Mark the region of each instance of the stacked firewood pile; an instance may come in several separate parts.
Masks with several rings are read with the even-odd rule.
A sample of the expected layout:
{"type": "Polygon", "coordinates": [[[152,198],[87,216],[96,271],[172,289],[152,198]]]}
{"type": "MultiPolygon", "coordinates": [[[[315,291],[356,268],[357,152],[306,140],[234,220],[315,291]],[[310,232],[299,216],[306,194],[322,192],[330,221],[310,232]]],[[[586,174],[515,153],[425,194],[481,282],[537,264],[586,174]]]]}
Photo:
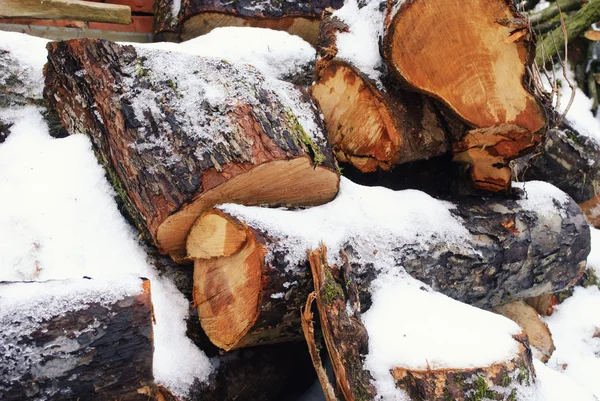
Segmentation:
{"type": "MultiPolygon", "coordinates": [[[[413,400],[519,399],[536,383],[531,353],[546,361],[554,348],[548,330],[527,301],[567,289],[583,276],[591,243],[588,224],[581,207],[597,225],[599,168],[588,163],[600,154],[597,145],[586,141],[555,112],[532,67],[536,54],[533,33],[515,7],[505,0],[366,2],[348,14],[339,2],[214,2],[183,0],[177,18],[169,1],[156,1],[156,34],[165,38],[191,38],[218,26],[249,25],[287,30],[315,44],[318,56],[311,87],[299,86],[293,73],[273,78],[251,66],[193,54],[86,39],[49,43],[43,97],[68,134],[83,133],[90,137],[95,152],[119,198],[121,210],[147,244],[153,263],[191,299],[189,337],[221,362],[207,381],[197,381],[186,398],[154,383],[152,376],[152,312],[149,282],[137,279],[112,290],[123,297],[108,296],[100,308],[61,308],[61,317],[32,328],[24,338],[15,322],[3,342],[37,341],[94,319],[111,336],[98,340],[95,333],[82,333],[76,346],[56,341],[71,352],[70,365],[38,372],[14,369],[0,373],[0,389],[14,382],[6,399],[19,401],[50,387],[49,399],[109,399],[269,400],[311,359],[327,399],[368,400],[391,397],[386,379],[413,400]],[[398,363],[375,370],[369,356],[386,343],[372,322],[386,292],[402,303],[397,309],[412,309],[441,321],[445,304],[467,304],[506,315],[521,325],[520,329],[489,313],[467,306],[464,314],[492,324],[467,330],[449,325],[437,327],[450,337],[485,336],[497,322],[507,334],[502,356],[469,367],[448,357],[446,364],[398,363]],[[318,352],[324,345],[335,374],[335,386],[330,383],[318,352]],[[571,197],[545,183],[513,184],[524,177],[559,183],[571,197]],[[346,177],[363,184],[388,186],[393,189],[361,187],[346,177]],[[394,190],[413,187],[428,192],[394,190]]],[[[398,311],[385,316],[403,325],[420,325],[414,314],[398,311]]],[[[81,303],[90,303],[95,290],[88,282],[82,284],[81,303]]],[[[54,282],[45,284],[50,292],[61,283],[54,282]]],[[[484,341],[482,350],[496,346],[484,341]]]]}

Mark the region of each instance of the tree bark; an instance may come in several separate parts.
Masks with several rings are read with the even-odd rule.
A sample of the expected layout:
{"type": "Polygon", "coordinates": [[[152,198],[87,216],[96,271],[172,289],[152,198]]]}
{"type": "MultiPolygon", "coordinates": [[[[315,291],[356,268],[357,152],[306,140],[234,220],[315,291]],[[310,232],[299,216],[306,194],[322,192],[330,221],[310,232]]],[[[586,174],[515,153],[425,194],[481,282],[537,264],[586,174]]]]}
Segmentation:
{"type": "Polygon", "coordinates": [[[595,226],[600,228],[600,166],[597,161],[600,156],[600,145],[592,139],[581,134],[565,120],[560,126],[548,132],[538,152],[518,160],[514,164],[514,172],[516,180],[539,180],[551,183],[570,195],[581,207],[589,221],[595,226]]]}
{"type": "Polygon", "coordinates": [[[207,33],[216,27],[227,26],[249,26],[281,30],[297,35],[312,44],[316,43],[319,30],[319,22],[321,14],[324,10],[330,7],[336,9],[343,5],[343,0],[312,0],[292,1],[288,0],[277,2],[263,2],[256,0],[245,0],[233,2],[228,2],[221,0],[183,0],[179,17],[182,40],[187,40],[207,33]]]}
{"type": "Polygon", "coordinates": [[[568,41],[572,40],[585,32],[593,22],[600,20],[600,1],[596,0],[589,0],[581,9],[564,19],[564,29],[562,25],[549,32],[543,36],[537,45],[535,60],[539,66],[543,66],[546,62],[551,61],[554,56],[558,53],[562,53],[565,49],[565,37],[564,30],[566,30],[568,41]]]}
{"type": "MultiPolygon", "coordinates": [[[[535,135],[546,128],[546,113],[544,105],[524,84],[528,68],[533,60],[534,48],[529,36],[526,19],[519,15],[509,0],[475,1],[466,4],[458,0],[433,3],[421,0],[401,2],[388,2],[382,47],[384,59],[390,71],[404,84],[441,101],[472,128],[487,130],[471,132],[468,136],[486,136],[491,133],[494,138],[499,127],[516,127],[503,135],[510,138],[510,151],[501,155],[502,163],[501,172],[489,168],[498,162],[494,154],[501,146],[467,159],[471,163],[472,175],[478,177],[482,171],[495,172],[493,176],[475,180],[475,187],[492,191],[507,191],[510,185],[504,160],[510,160],[530,151],[540,137],[535,135]],[[441,24],[439,19],[440,15],[445,15],[441,24]]],[[[496,141],[492,139],[480,138],[476,142],[496,141]]],[[[458,154],[457,161],[464,162],[465,156],[458,154]]]]}
{"type": "Polygon", "coordinates": [[[68,280],[41,282],[1,283],[0,310],[0,392],[5,400],[70,400],[74,399],[97,400],[143,401],[153,398],[156,392],[152,371],[153,345],[152,339],[153,327],[152,305],[150,297],[150,284],[147,280],[127,278],[115,285],[106,283],[104,288],[100,280],[68,280]],[[28,300],[22,294],[32,294],[28,300]]]}
{"type": "MultiPolygon", "coordinates": [[[[366,206],[359,212],[372,217],[372,225],[365,229],[354,227],[343,243],[353,270],[359,271],[359,292],[364,305],[369,305],[367,288],[376,275],[376,268],[368,260],[370,254],[393,259],[395,269],[405,269],[411,275],[454,299],[483,308],[490,308],[516,300],[562,290],[576,281],[585,267],[590,247],[589,228],[578,206],[570,199],[562,205],[557,201],[552,212],[525,208],[518,199],[495,199],[484,203],[476,200],[457,205],[451,212],[469,233],[468,238],[457,242],[440,238],[415,238],[396,242],[394,233],[388,227],[391,221],[384,221],[374,213],[375,206],[366,206]],[[365,250],[365,244],[372,244],[368,231],[376,229],[390,244],[375,244],[365,250]]],[[[235,213],[217,209],[207,211],[198,219],[188,239],[188,251],[194,260],[194,298],[203,329],[216,346],[226,349],[293,339],[299,336],[297,311],[310,291],[307,259],[302,257],[308,250],[300,247],[317,239],[305,239],[297,230],[322,233],[320,239],[327,245],[328,232],[333,228],[353,227],[346,210],[332,206],[325,212],[318,211],[328,205],[298,212],[303,218],[287,231],[278,223],[287,217],[278,210],[262,210],[259,219],[255,217],[255,208],[235,207],[235,213]],[[213,232],[209,250],[204,248],[204,242],[193,241],[197,232],[213,232]],[[310,213],[326,213],[333,220],[316,227],[310,213]]],[[[421,212],[416,205],[404,207],[417,214],[421,212]]]]}
{"type": "Polygon", "coordinates": [[[173,15],[173,0],[155,0],[154,3],[153,37],[155,42],[160,42],[164,41],[171,42],[180,42],[180,36],[178,20],[178,15],[173,15]]]}
{"type": "Polygon", "coordinates": [[[528,18],[531,24],[536,28],[536,25],[542,22],[544,22],[556,16],[566,12],[578,9],[585,4],[589,0],[561,0],[556,2],[556,3],[537,13],[529,15],[528,18]]]}
{"type": "Polygon", "coordinates": [[[334,158],[325,140],[320,119],[307,94],[290,84],[263,76],[250,66],[235,66],[223,61],[176,53],[122,46],[102,40],[80,39],[49,44],[49,62],[47,67],[45,96],[55,108],[69,133],[83,132],[89,135],[101,162],[107,170],[117,192],[124,200],[125,207],[140,231],[155,242],[161,252],[180,259],[185,255],[185,240],[194,220],[204,209],[218,203],[231,202],[250,204],[293,205],[314,205],[330,201],[337,192],[339,180],[334,158]],[[309,128],[302,126],[307,120],[309,128]]]}
{"type": "Polygon", "coordinates": [[[48,0],[44,1],[34,0],[3,0],[0,10],[0,17],[32,18],[51,19],[58,19],[101,22],[121,24],[127,25],[131,23],[131,8],[127,6],[112,4],[105,4],[76,0],[48,0]]]}
{"type": "Polygon", "coordinates": [[[336,35],[349,29],[346,25],[326,12],[322,21],[318,45],[322,58],[317,62],[315,82],[310,91],[320,105],[328,130],[328,139],[339,161],[349,163],[365,173],[379,170],[389,170],[398,164],[434,157],[450,150],[450,144],[433,102],[421,95],[403,90],[388,77],[376,82],[351,63],[337,58],[336,35]]]}
{"type": "MultiPolygon", "coordinates": [[[[309,253],[310,264],[315,285],[316,300],[322,328],[333,367],[338,387],[346,401],[378,399],[371,375],[364,367],[364,356],[373,345],[367,330],[361,321],[359,301],[355,278],[346,258],[342,258],[342,266],[330,266],[327,261],[327,249],[323,246],[309,253]]],[[[412,400],[445,401],[449,399],[460,401],[476,399],[513,400],[517,392],[517,386],[532,386],[533,367],[526,334],[513,336],[517,349],[512,358],[492,365],[474,368],[431,368],[421,370],[400,366],[394,367],[390,372],[398,388],[403,390],[412,400]]]]}

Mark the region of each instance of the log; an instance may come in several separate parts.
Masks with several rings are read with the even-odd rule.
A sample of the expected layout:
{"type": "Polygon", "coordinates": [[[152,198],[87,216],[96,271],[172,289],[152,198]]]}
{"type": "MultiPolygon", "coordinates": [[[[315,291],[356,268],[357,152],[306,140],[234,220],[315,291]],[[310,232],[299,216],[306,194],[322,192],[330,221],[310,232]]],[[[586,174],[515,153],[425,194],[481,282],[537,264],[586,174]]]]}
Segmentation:
{"type": "Polygon", "coordinates": [[[153,38],[155,42],[179,42],[180,40],[178,21],[178,13],[174,14],[175,10],[174,9],[173,0],[155,0],[154,3],[153,38]]]}
{"type": "Polygon", "coordinates": [[[323,135],[322,123],[307,94],[288,83],[264,76],[250,66],[229,64],[225,61],[186,54],[122,46],[102,40],[81,39],[48,44],[49,60],[46,72],[45,96],[56,110],[68,132],[88,134],[128,213],[142,232],[155,243],[161,252],[181,260],[185,255],[185,240],[197,216],[216,203],[228,202],[296,206],[321,204],[332,199],[338,191],[339,181],[334,158],[323,135]]]}
{"type": "Polygon", "coordinates": [[[323,114],[327,125],[328,139],[338,160],[351,164],[363,172],[370,172],[378,170],[389,170],[398,164],[434,157],[450,150],[450,145],[434,104],[424,96],[402,90],[389,76],[377,81],[363,72],[350,61],[337,58],[336,35],[349,29],[347,25],[329,13],[325,13],[321,26],[318,45],[322,58],[317,62],[315,82],[310,91],[317,101],[323,114]]]}
{"type": "Polygon", "coordinates": [[[76,0],[3,0],[0,10],[0,17],[23,18],[56,19],[102,22],[128,25],[132,23],[131,14],[131,8],[127,6],[76,0]]]}
{"type": "Polygon", "coordinates": [[[537,13],[531,14],[527,16],[531,24],[536,28],[536,25],[547,20],[551,19],[556,16],[566,12],[578,9],[589,0],[560,0],[555,2],[556,3],[537,13]]]}
{"type": "Polygon", "coordinates": [[[539,140],[538,134],[546,128],[546,113],[544,105],[524,84],[528,69],[533,59],[534,48],[529,36],[527,21],[514,8],[512,1],[504,0],[483,1],[473,0],[466,3],[458,0],[433,3],[421,1],[388,2],[382,46],[384,59],[390,71],[405,85],[427,94],[441,101],[473,130],[468,133],[466,140],[475,146],[488,142],[494,142],[492,149],[465,153],[462,144],[455,149],[456,161],[469,164],[476,188],[492,191],[508,191],[510,187],[506,162],[530,151],[539,140]],[[510,146],[506,149],[501,145],[507,140],[498,137],[499,126],[504,132],[500,136],[508,139],[510,146]],[[495,154],[501,149],[500,162],[495,154]],[[440,15],[445,16],[440,23],[440,15]]]}
{"type": "MultiPolygon", "coordinates": [[[[230,2],[219,0],[182,0],[178,19],[181,38],[187,40],[207,33],[216,27],[229,26],[248,26],[286,31],[291,34],[298,35],[311,44],[315,44],[318,36],[320,16],[325,9],[330,7],[336,9],[343,5],[343,0],[313,0],[269,2],[264,2],[256,0],[249,0],[230,2]]],[[[161,1],[158,6],[158,14],[163,12],[159,9],[170,2],[161,1]]]]}
{"type": "MultiPolygon", "coordinates": [[[[389,334],[381,334],[381,330],[396,330],[394,320],[402,319],[399,327],[420,327],[421,312],[436,322],[436,314],[440,315],[455,312],[457,322],[464,321],[464,315],[472,314],[472,319],[481,318],[483,312],[474,308],[468,308],[418,285],[399,282],[393,284],[397,294],[417,291],[418,298],[406,297],[406,301],[416,299],[420,301],[410,306],[405,305],[399,309],[416,309],[418,313],[388,313],[395,308],[387,307],[388,329],[374,324],[373,309],[361,316],[357,294],[355,276],[342,253],[342,266],[328,264],[327,249],[323,246],[309,255],[321,325],[339,389],[345,400],[404,399],[442,401],[450,399],[459,401],[478,399],[515,400],[519,390],[533,385],[534,372],[527,336],[521,333],[512,333],[515,328],[506,329],[510,350],[504,356],[504,360],[490,358],[490,365],[479,366],[475,363],[460,363],[442,355],[430,355],[436,359],[429,359],[423,354],[422,368],[414,364],[407,355],[393,361],[379,359],[378,349],[397,355],[396,344],[384,341],[389,334]],[[447,309],[446,301],[458,309],[447,309]],[[435,306],[444,311],[435,312],[435,306]]],[[[461,346],[457,344],[450,345],[455,335],[484,338],[485,334],[478,335],[454,324],[449,320],[441,319],[446,322],[440,325],[438,334],[450,342],[447,346],[461,346]]],[[[402,341],[413,342],[418,347],[422,347],[419,329],[425,336],[430,327],[401,330],[396,335],[403,336],[405,340],[398,339],[399,349],[411,347],[402,341]]],[[[373,296],[377,297],[384,288],[373,288],[373,296]]],[[[471,347],[466,341],[461,347],[471,347]]],[[[396,281],[397,277],[384,279],[396,281]]],[[[382,307],[374,304],[371,309],[382,307]]],[[[413,350],[407,349],[406,354],[410,354],[413,350]]],[[[488,328],[476,329],[484,331],[488,328]]],[[[504,321],[499,327],[505,326],[504,321]]]]}
{"type": "Polygon", "coordinates": [[[598,192],[600,185],[600,166],[597,161],[600,156],[600,145],[590,137],[581,134],[567,121],[563,121],[559,127],[549,130],[538,152],[515,162],[514,167],[514,175],[517,180],[542,180],[553,184],[571,196],[580,206],[591,224],[600,228],[600,196],[598,192]]]}
{"type": "Polygon", "coordinates": [[[153,346],[152,308],[149,280],[126,277],[108,281],[83,279],[39,282],[0,282],[0,392],[5,400],[64,400],[83,399],[92,401],[112,399],[138,401],[147,400],[156,394],[152,370],[153,346]]]}
{"type": "Polygon", "coordinates": [[[540,317],[534,308],[521,300],[496,307],[492,310],[516,322],[523,330],[527,334],[533,355],[537,359],[545,363],[550,359],[555,348],[551,333],[547,325],[540,317]]]}
{"type": "MultiPolygon", "coordinates": [[[[34,69],[33,66],[22,62],[19,57],[9,50],[0,48],[0,109],[16,106],[21,106],[31,104],[39,104],[41,100],[41,91],[39,71],[34,69]]],[[[10,35],[5,39],[10,40],[10,35]]]]}
{"type": "Polygon", "coordinates": [[[585,266],[590,244],[589,228],[578,206],[566,195],[547,184],[533,183],[525,186],[527,194],[515,199],[498,198],[485,202],[474,200],[456,205],[448,205],[417,191],[393,191],[380,188],[362,187],[343,179],[341,193],[329,204],[301,211],[291,211],[227,205],[206,212],[198,218],[188,238],[188,252],[194,263],[194,300],[203,329],[214,344],[224,349],[295,339],[299,336],[297,310],[304,304],[310,285],[306,252],[322,242],[334,249],[345,248],[351,267],[359,271],[359,289],[362,298],[368,297],[366,290],[375,274],[373,264],[378,259],[388,260],[389,269],[405,269],[411,275],[454,299],[480,307],[489,308],[515,300],[561,290],[576,281],[585,266]],[[197,241],[204,233],[212,233],[211,242],[197,241]]]}
{"type": "Polygon", "coordinates": [[[567,41],[571,41],[585,32],[593,22],[600,20],[600,1],[596,0],[590,0],[580,9],[571,15],[564,19],[564,28],[562,25],[543,35],[537,46],[535,58],[537,65],[542,66],[549,61],[558,53],[562,53],[565,49],[565,35],[564,31],[566,31],[567,41]]]}

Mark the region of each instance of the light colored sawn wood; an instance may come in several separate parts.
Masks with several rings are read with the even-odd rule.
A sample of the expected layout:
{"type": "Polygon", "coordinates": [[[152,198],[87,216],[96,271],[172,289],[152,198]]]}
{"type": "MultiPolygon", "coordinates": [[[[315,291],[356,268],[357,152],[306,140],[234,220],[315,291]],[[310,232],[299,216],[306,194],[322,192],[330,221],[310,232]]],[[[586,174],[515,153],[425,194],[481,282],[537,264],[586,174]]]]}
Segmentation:
{"type": "Polygon", "coordinates": [[[196,222],[192,228],[187,240],[187,253],[189,258],[196,259],[209,259],[215,257],[226,257],[238,252],[244,244],[247,238],[246,231],[241,225],[230,220],[232,218],[217,210],[212,210],[202,215],[196,222]]]}
{"type": "Polygon", "coordinates": [[[0,3],[0,17],[27,18],[50,19],[62,19],[113,23],[126,25],[132,23],[131,14],[131,8],[127,6],[75,0],[2,0],[0,3]]]}

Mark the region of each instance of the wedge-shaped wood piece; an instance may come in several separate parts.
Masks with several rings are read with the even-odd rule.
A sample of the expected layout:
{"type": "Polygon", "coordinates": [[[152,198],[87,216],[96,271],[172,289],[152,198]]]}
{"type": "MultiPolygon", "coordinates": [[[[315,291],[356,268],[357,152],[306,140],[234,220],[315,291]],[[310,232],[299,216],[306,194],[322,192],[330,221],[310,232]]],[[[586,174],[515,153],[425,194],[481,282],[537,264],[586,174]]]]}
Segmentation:
{"type": "Polygon", "coordinates": [[[291,84],[264,76],[251,66],[235,66],[225,61],[186,54],[122,46],[107,41],[82,39],[49,44],[49,62],[47,67],[45,96],[52,103],[69,133],[87,133],[91,138],[95,149],[123,203],[123,207],[141,231],[154,241],[161,252],[180,258],[185,257],[185,241],[196,218],[206,209],[218,203],[229,203],[309,206],[327,202],[337,194],[339,179],[334,158],[324,136],[322,123],[315,107],[305,92],[291,84]]]}
{"type": "Polygon", "coordinates": [[[516,199],[472,200],[468,203],[455,205],[437,200],[419,191],[396,191],[358,186],[343,178],[340,194],[330,203],[305,210],[283,210],[227,204],[205,212],[198,218],[188,238],[188,253],[194,260],[194,299],[203,329],[215,345],[227,349],[299,338],[298,312],[310,291],[307,251],[321,243],[346,251],[349,265],[357,271],[359,296],[368,298],[367,287],[376,274],[375,263],[383,259],[389,269],[403,270],[452,298],[481,307],[490,308],[510,301],[561,290],[574,282],[584,269],[590,244],[589,228],[579,207],[565,194],[548,184],[534,183],[525,185],[525,194],[516,199]],[[214,233],[209,241],[195,241],[205,233],[214,233]]]}
{"type": "Polygon", "coordinates": [[[103,22],[121,24],[129,24],[132,22],[131,15],[131,8],[127,6],[86,1],[76,0],[3,0],[0,9],[0,17],[32,18],[49,19],[65,19],[69,20],[103,22]]]}
{"type": "Polygon", "coordinates": [[[450,144],[433,102],[421,94],[413,93],[403,90],[389,77],[377,80],[364,73],[350,61],[337,58],[336,35],[349,29],[343,22],[326,12],[321,25],[318,46],[322,58],[317,62],[315,82],[310,91],[317,101],[323,113],[327,126],[328,138],[338,160],[352,164],[363,172],[371,172],[378,169],[388,170],[397,164],[434,157],[450,150],[450,144]]]}
{"type": "Polygon", "coordinates": [[[533,307],[521,300],[502,305],[494,308],[494,312],[498,313],[516,322],[523,330],[527,335],[533,352],[533,356],[545,363],[549,360],[555,349],[551,333],[547,325],[541,318],[533,307]]]}
{"type": "Polygon", "coordinates": [[[513,124],[526,129],[531,133],[539,132],[546,124],[545,110],[540,103],[523,85],[527,67],[534,56],[532,44],[526,33],[527,21],[517,13],[510,0],[480,0],[431,2],[426,0],[388,2],[383,43],[384,57],[389,68],[396,76],[412,87],[429,94],[441,100],[472,126],[482,128],[505,124],[513,124]]]}
{"type": "Polygon", "coordinates": [[[150,282],[144,279],[122,277],[117,280],[77,279],[40,282],[0,282],[0,392],[5,400],[22,401],[32,399],[58,400],[77,399],[95,401],[114,399],[129,401],[143,401],[153,397],[156,392],[153,376],[153,321],[150,282]]]}

